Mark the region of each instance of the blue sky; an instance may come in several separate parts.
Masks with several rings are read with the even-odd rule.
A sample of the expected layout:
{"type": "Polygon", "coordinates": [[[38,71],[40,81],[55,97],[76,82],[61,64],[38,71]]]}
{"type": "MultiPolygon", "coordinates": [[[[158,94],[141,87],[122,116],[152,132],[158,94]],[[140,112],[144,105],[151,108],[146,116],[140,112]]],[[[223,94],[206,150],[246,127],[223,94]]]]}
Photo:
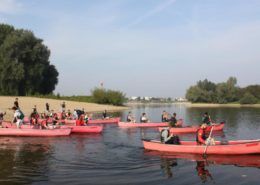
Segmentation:
{"type": "Polygon", "coordinates": [[[175,97],[184,96],[187,88],[198,81],[206,78],[215,82],[226,81],[228,77],[233,76],[237,77],[239,86],[243,86],[260,83],[259,71],[260,67],[260,0],[254,0],[43,0],[0,0],[0,22],[11,24],[18,28],[31,29],[37,37],[42,38],[51,51],[50,61],[56,66],[59,72],[59,83],[55,91],[65,95],[77,94],[82,95],[90,94],[90,90],[97,86],[102,82],[106,88],[121,90],[129,96],[146,96],[175,97]]]}

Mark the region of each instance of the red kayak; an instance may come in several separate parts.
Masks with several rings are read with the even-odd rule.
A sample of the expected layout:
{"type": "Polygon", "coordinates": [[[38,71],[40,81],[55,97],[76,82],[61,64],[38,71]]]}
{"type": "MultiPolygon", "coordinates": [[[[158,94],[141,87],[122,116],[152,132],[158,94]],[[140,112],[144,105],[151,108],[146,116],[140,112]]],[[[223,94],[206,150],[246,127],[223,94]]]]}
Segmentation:
{"type": "Polygon", "coordinates": [[[19,128],[21,129],[15,128],[0,128],[0,136],[22,136],[39,137],[43,137],[60,136],[66,136],[70,135],[71,131],[71,129],[70,128],[62,129],[42,129],[24,128],[19,128]]]}
{"type": "Polygon", "coordinates": [[[61,128],[71,128],[72,131],[70,132],[75,133],[101,133],[103,130],[103,126],[61,126],[61,128]]]}
{"type": "MultiPolygon", "coordinates": [[[[216,145],[209,145],[207,148],[207,154],[225,155],[256,154],[260,154],[260,140],[239,140],[235,141],[228,141],[228,143],[222,144],[218,141],[217,140],[216,145]]],[[[143,140],[143,144],[145,149],[150,150],[152,150],[164,152],[179,153],[196,154],[203,154],[206,146],[204,145],[197,145],[197,142],[193,141],[181,141],[181,145],[167,144],[161,143],[160,141],[150,140],[143,140]]]]}
{"type": "MultiPolygon", "coordinates": [[[[89,124],[111,124],[115,123],[115,124],[119,122],[120,121],[120,117],[116,117],[116,118],[100,119],[89,120],[88,123],[89,124]]],[[[65,124],[76,124],[76,120],[64,120],[65,124]]]]}
{"type": "MultiPolygon", "coordinates": [[[[170,129],[170,133],[193,133],[197,132],[197,131],[199,128],[199,126],[185,126],[183,127],[171,127],[170,129]]],[[[223,123],[219,123],[221,124],[215,124],[214,127],[213,131],[222,131],[224,127],[225,124],[223,123]]],[[[206,128],[206,132],[210,132],[210,131],[212,127],[213,126],[209,126],[206,128]]],[[[165,128],[161,127],[160,126],[159,131],[161,131],[165,128]]]]}

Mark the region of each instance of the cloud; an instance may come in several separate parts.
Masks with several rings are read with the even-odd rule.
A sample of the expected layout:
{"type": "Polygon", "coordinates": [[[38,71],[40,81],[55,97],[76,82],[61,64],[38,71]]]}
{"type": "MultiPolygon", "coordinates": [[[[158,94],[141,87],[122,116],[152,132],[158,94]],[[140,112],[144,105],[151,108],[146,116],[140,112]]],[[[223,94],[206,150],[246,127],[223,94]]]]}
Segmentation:
{"type": "Polygon", "coordinates": [[[160,4],[142,16],[138,18],[131,23],[129,24],[125,27],[123,28],[128,28],[136,25],[139,24],[153,16],[161,12],[168,7],[176,2],[176,0],[169,0],[165,2],[161,4],[160,4]]]}
{"type": "Polygon", "coordinates": [[[1,13],[6,14],[15,14],[20,12],[22,8],[22,4],[21,3],[16,1],[17,0],[1,0],[0,3],[0,15],[1,13]]]}

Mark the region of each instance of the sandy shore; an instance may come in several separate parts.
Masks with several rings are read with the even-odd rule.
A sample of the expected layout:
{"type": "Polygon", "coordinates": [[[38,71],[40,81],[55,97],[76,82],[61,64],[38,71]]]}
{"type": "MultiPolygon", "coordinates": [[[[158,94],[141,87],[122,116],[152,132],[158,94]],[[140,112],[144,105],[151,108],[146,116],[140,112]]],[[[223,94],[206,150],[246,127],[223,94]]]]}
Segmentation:
{"type": "MultiPolygon", "coordinates": [[[[50,106],[50,110],[55,110],[53,111],[58,112],[61,110],[61,106],[60,106],[63,101],[63,100],[46,99],[42,98],[28,97],[18,97],[19,106],[24,113],[25,115],[29,115],[32,111],[32,107],[33,108],[35,104],[37,107],[37,111],[40,112],[44,112],[45,110],[45,104],[48,102],[50,106]]],[[[114,106],[110,105],[102,105],[98,104],[81,102],[69,101],[64,101],[66,105],[66,110],[70,109],[72,112],[75,108],[80,109],[85,108],[83,109],[87,112],[101,112],[105,110],[109,111],[107,112],[111,112],[118,111],[128,109],[127,107],[114,106]]],[[[6,120],[11,120],[13,117],[13,111],[8,109],[12,107],[16,97],[8,96],[0,96],[0,111],[6,112],[8,114],[3,118],[6,120]]]]}

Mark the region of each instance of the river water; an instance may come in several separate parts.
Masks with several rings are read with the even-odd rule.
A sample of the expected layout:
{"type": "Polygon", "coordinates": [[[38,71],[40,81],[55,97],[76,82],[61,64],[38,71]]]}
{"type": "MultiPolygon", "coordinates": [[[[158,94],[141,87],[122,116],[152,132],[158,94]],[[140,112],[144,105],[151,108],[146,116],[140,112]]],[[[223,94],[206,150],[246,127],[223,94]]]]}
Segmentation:
{"type": "MultiPolygon", "coordinates": [[[[91,135],[72,135],[68,137],[50,138],[36,138],[0,137],[0,184],[61,184],[66,185],[71,184],[75,185],[80,184],[147,184],[151,185],[156,184],[234,184],[238,185],[242,184],[255,185],[260,185],[260,155],[243,156],[241,157],[234,156],[210,157],[206,160],[198,156],[177,156],[170,154],[165,154],[143,150],[141,138],[159,138],[158,130],[154,129],[122,129],[115,124],[105,125],[103,134],[91,135]]],[[[178,118],[182,118],[187,125],[199,123],[202,115],[206,110],[210,115],[215,122],[226,121],[224,132],[215,134],[214,138],[223,140],[236,139],[260,139],[260,109],[254,108],[187,108],[182,105],[163,105],[161,106],[145,106],[133,107],[131,110],[138,120],[142,112],[146,112],[151,121],[160,121],[162,111],[164,110],[170,113],[176,112],[178,118]]],[[[114,116],[121,116],[124,121],[128,111],[123,111],[115,114],[114,116]]],[[[195,135],[182,135],[180,139],[195,139],[195,135]]]]}

